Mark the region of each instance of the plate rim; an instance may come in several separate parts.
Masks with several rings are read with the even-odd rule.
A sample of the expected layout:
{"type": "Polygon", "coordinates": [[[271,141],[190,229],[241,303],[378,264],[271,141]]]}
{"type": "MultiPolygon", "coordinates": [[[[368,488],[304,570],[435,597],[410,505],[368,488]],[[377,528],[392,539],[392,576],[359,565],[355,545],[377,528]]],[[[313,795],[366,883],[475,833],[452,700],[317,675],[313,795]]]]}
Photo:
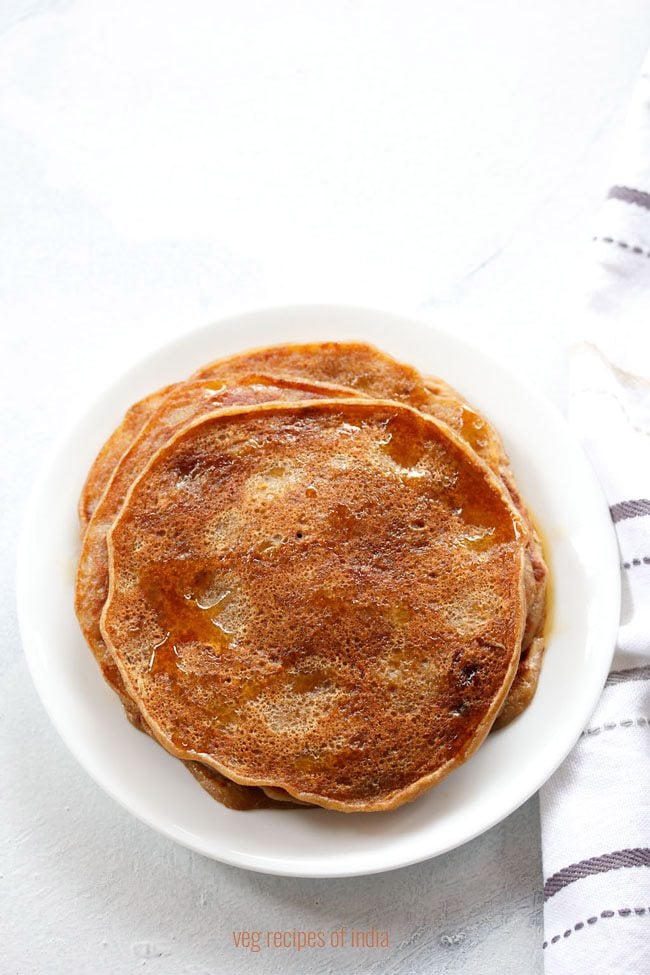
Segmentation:
{"type": "MultiPolygon", "coordinates": [[[[76,760],[96,784],[120,806],[157,832],[204,856],[229,865],[270,875],[317,878],[340,878],[369,875],[399,869],[440,856],[474,839],[511,815],[544,785],[572,750],[603,689],[615,650],[620,617],[621,578],[617,560],[613,559],[610,574],[610,624],[600,642],[611,646],[609,655],[603,651],[598,658],[599,665],[592,674],[591,690],[571,725],[570,742],[555,761],[548,763],[535,785],[521,792],[514,802],[479,824],[461,839],[409,857],[398,857],[393,861],[346,868],[340,861],[334,869],[316,870],[302,867],[290,860],[279,862],[277,856],[272,864],[261,862],[257,855],[231,849],[207,850],[190,835],[180,835],[181,829],[158,822],[142,810],[131,794],[119,794],[107,783],[57,715],[32,643],[28,591],[29,573],[26,554],[32,522],[60,454],[75,438],[88,414],[100,409],[102,403],[119,395],[121,387],[139,379],[156,359],[169,359],[176,349],[184,349],[242,319],[255,320],[268,316],[330,313],[342,317],[366,315],[397,325],[401,322],[427,331],[471,358],[478,358],[502,376],[519,392],[531,400],[558,423],[580,457],[580,462],[590,478],[594,495],[599,495],[609,526],[607,532],[605,517],[602,522],[602,539],[607,534],[612,555],[618,556],[618,544],[603,489],[580,441],[559,408],[535,387],[526,387],[521,379],[487,353],[442,327],[411,315],[350,304],[311,303],[246,307],[189,330],[149,350],[108,383],[71,419],[45,452],[24,508],[17,546],[16,575],[16,602],[20,636],[30,675],[40,700],[54,727],[76,760]]],[[[313,325],[307,324],[305,341],[318,341],[308,335],[313,325]]],[[[363,856],[378,855],[364,851],[363,856]]],[[[275,344],[270,334],[268,344],[275,344]]]]}

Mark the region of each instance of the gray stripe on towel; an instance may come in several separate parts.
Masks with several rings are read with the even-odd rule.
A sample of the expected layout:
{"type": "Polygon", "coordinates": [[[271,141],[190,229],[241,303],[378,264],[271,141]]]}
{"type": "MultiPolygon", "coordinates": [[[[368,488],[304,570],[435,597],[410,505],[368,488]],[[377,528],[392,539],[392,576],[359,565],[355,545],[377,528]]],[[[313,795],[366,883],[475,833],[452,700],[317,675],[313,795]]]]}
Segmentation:
{"type": "Polygon", "coordinates": [[[627,519],[646,515],[650,515],[650,499],[638,499],[620,502],[610,507],[610,513],[614,523],[627,519]]]}
{"type": "Polygon", "coordinates": [[[573,864],[560,870],[547,879],[544,886],[544,899],[548,900],[563,888],[576,881],[592,875],[599,874],[623,868],[642,866],[650,866],[650,848],[627,849],[589,858],[573,864]]]}
{"type": "Polygon", "coordinates": [[[650,193],[645,192],[637,189],[628,187],[615,185],[610,190],[608,194],[608,198],[613,199],[617,199],[623,202],[636,205],[650,210],[650,193]]]}
{"type": "Polygon", "coordinates": [[[606,686],[617,684],[629,681],[644,681],[650,679],[650,665],[643,666],[610,672],[606,681],[606,686]]]}

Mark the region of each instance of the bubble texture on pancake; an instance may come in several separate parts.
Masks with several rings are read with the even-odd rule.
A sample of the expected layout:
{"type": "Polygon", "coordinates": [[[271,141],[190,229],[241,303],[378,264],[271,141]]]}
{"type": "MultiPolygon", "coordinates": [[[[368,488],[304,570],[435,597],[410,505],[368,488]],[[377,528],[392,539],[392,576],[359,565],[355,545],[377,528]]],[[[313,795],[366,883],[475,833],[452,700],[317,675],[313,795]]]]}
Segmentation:
{"type": "Polygon", "coordinates": [[[343,385],[371,397],[405,401],[412,405],[426,404],[428,397],[422,377],[415,368],[399,362],[365,342],[317,342],[304,344],[287,344],[259,348],[218,360],[202,367],[193,374],[194,379],[214,378],[225,370],[232,377],[253,372],[303,378],[311,378],[343,385]]]}
{"type": "MultiPolygon", "coordinates": [[[[157,392],[136,404],[126,415],[125,420],[103,448],[90,473],[84,488],[84,510],[93,512],[86,527],[77,573],[76,610],[83,633],[101,668],[107,682],[117,694],[131,723],[144,733],[151,733],[136,703],[128,693],[112,656],[105,646],[99,627],[99,619],[108,591],[108,554],[106,546],[106,533],[120,508],[130,484],[160,445],[191,419],[214,410],[216,406],[297,398],[302,400],[320,396],[331,397],[339,393],[349,396],[348,389],[339,390],[335,385],[296,380],[274,380],[264,376],[242,376],[234,383],[212,380],[181,383],[157,392]]],[[[279,789],[267,797],[262,790],[233,783],[216,770],[195,762],[185,762],[189,771],[212,797],[228,807],[240,810],[273,807],[291,808],[298,805],[279,789]]]]}
{"type": "Polygon", "coordinates": [[[324,342],[273,346],[253,350],[208,364],[194,374],[199,378],[215,377],[226,367],[232,376],[258,369],[281,375],[334,381],[373,397],[404,402],[447,423],[500,477],[527,524],[529,539],[526,555],[525,584],[527,615],[519,668],[513,687],[512,697],[499,719],[498,726],[502,727],[517,716],[529,703],[536,686],[543,655],[547,573],[540,540],[514,480],[507,455],[499,435],[487,420],[468,403],[460,393],[438,377],[424,377],[412,366],[400,362],[365,342],[324,342]]]}
{"type": "Polygon", "coordinates": [[[374,398],[394,400],[405,403],[441,419],[458,432],[489,465],[496,469],[501,462],[507,465],[507,458],[497,432],[445,382],[436,378],[425,379],[414,367],[400,362],[371,345],[363,342],[323,342],[265,347],[213,362],[197,371],[192,378],[203,379],[217,377],[225,370],[230,377],[257,371],[273,375],[333,382],[374,398]]]}
{"type": "Polygon", "coordinates": [[[109,534],[111,585],[101,629],[128,687],[160,742],[178,757],[201,761],[243,784],[279,787],[298,799],[346,811],[392,809],[434,783],[478,747],[493,722],[515,674],[524,626],[523,553],[528,531],[498,479],[447,427],[403,405],[359,400],[260,406],[221,411],[192,423],[161,448],[134,484],[109,534]]]}
{"type": "Polygon", "coordinates": [[[106,534],[120,509],[130,485],[146,465],[157,449],[167,442],[181,427],[200,416],[213,411],[220,406],[242,405],[273,401],[331,398],[337,395],[350,396],[349,391],[332,385],[293,379],[275,379],[257,375],[241,377],[233,381],[221,380],[204,380],[178,384],[168,391],[136,438],[122,456],[106,490],[97,505],[86,531],[78,564],[75,603],[76,612],[85,638],[102,669],[105,678],[119,695],[131,721],[138,727],[142,724],[138,710],[130,700],[112,656],[106,647],[99,628],[100,615],[108,593],[108,555],[106,545],[106,534]]]}
{"type": "MultiPolygon", "coordinates": [[[[345,379],[378,395],[386,395],[386,388],[394,396],[419,405],[444,420],[475,446],[492,467],[499,472],[526,519],[528,514],[520,498],[498,435],[480,415],[474,412],[457,392],[440,378],[427,377],[423,382],[416,371],[399,363],[365,343],[315,343],[309,345],[276,347],[258,350],[213,363],[203,372],[214,377],[230,368],[230,373],[242,377],[253,365],[272,365],[299,380],[296,368],[316,379],[345,379]]],[[[531,700],[535,690],[544,648],[543,634],[546,570],[539,541],[529,520],[530,535],[525,574],[528,617],[517,674],[494,727],[501,727],[519,714],[531,700]]],[[[80,501],[79,512],[82,534],[118,461],[143,429],[146,437],[147,421],[166,399],[173,387],[168,387],[141,401],[129,410],[123,422],[103,447],[88,476],[80,501]]],[[[230,782],[213,769],[187,761],[187,767],[215,798],[235,808],[254,808],[260,805],[257,789],[239,786],[240,794],[233,793],[230,782]]],[[[146,731],[146,725],[137,707],[125,691],[119,673],[103,647],[97,624],[103,601],[94,600],[94,611],[86,618],[86,628],[95,629],[91,639],[100,658],[104,657],[106,675],[118,693],[132,722],[146,731]]],[[[99,580],[106,577],[106,544],[98,546],[95,541],[99,580]]],[[[290,799],[281,790],[269,788],[267,793],[277,799],[290,799]]],[[[180,410],[175,413],[180,425],[190,415],[180,410]]],[[[166,423],[166,433],[172,434],[172,423],[166,423]]],[[[211,409],[207,402],[201,409],[211,409]]],[[[114,503],[118,492],[113,492],[114,503]]]]}
{"type": "MultiPolygon", "coordinates": [[[[399,362],[365,342],[327,342],[266,347],[218,360],[197,371],[196,376],[214,380],[244,378],[252,368],[272,368],[296,381],[324,381],[336,379],[380,398],[396,398],[443,420],[468,442],[501,478],[528,525],[529,533],[525,570],[527,618],[518,670],[510,694],[494,727],[503,727],[524,710],[534,694],[543,658],[547,571],[539,538],[515,482],[499,435],[483,416],[473,409],[455,389],[438,377],[422,377],[413,367],[399,362]]],[[[91,605],[78,609],[84,632],[109,681],[119,693],[131,722],[141,724],[138,711],[125,699],[115,667],[104,651],[98,624],[107,585],[105,559],[103,554],[97,565],[95,594],[91,605]]],[[[140,418],[157,410],[170,391],[169,387],[135,405],[127,415],[125,421],[101,452],[96,463],[104,476],[111,456],[115,465],[122,454],[127,429],[135,427],[135,417],[140,418]]],[[[84,489],[87,506],[97,504],[97,488],[103,490],[103,479],[98,479],[93,502],[92,471],[84,489]]],[[[147,425],[143,430],[145,438],[152,426],[147,425]]]]}

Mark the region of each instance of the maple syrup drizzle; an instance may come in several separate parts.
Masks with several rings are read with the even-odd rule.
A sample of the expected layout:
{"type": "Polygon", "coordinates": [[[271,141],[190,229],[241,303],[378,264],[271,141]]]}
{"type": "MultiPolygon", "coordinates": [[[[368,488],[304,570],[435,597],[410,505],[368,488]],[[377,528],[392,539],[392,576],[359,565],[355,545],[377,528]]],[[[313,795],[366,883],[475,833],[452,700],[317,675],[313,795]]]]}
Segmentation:
{"type": "Polygon", "coordinates": [[[463,404],[461,412],[461,424],[460,435],[471,447],[484,447],[487,443],[487,426],[485,420],[475,411],[466,404],[463,404]]]}
{"type": "Polygon", "coordinates": [[[183,644],[200,643],[220,653],[232,645],[232,632],[221,618],[233,597],[233,592],[227,588],[215,589],[214,582],[208,585],[200,579],[187,583],[183,577],[184,573],[178,563],[172,562],[153,564],[141,573],[140,583],[148,601],[155,611],[160,625],[166,636],[153,646],[148,668],[153,675],[163,674],[174,679],[182,669],[183,644]]]}

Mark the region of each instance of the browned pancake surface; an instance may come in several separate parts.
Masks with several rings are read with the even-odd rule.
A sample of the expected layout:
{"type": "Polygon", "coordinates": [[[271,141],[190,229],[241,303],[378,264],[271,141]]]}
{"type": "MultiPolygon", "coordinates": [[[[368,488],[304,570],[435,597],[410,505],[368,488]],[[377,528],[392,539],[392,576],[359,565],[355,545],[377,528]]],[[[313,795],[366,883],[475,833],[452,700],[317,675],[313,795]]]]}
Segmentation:
{"type": "Polygon", "coordinates": [[[218,375],[226,367],[233,376],[255,369],[266,370],[275,374],[337,382],[373,397],[404,402],[447,423],[500,477],[527,523],[529,539],[526,557],[525,585],[527,608],[527,622],[523,640],[520,667],[514,683],[512,697],[499,720],[499,728],[514,719],[528,704],[536,687],[543,654],[547,571],[540,542],[529,514],[517,488],[501,438],[491,424],[467,402],[459,392],[437,377],[423,377],[413,366],[399,362],[366,342],[325,342],[273,346],[257,349],[214,362],[198,370],[195,376],[205,378],[218,375]]]}
{"type": "MultiPolygon", "coordinates": [[[[229,374],[242,377],[253,366],[275,368],[299,381],[306,374],[314,378],[344,380],[375,395],[389,395],[417,405],[444,420],[473,446],[503,478],[520,509],[526,514],[498,437],[485,419],[469,407],[458,393],[441,380],[427,377],[424,384],[415,370],[399,363],[365,343],[317,343],[300,346],[284,346],[258,350],[215,363],[201,371],[207,375],[229,374]]],[[[534,695],[544,648],[543,634],[546,571],[540,546],[533,529],[526,564],[527,624],[518,672],[495,726],[503,726],[523,710],[534,695]]],[[[128,463],[112,494],[112,503],[126,491],[127,472],[132,471],[128,448],[142,431],[145,441],[152,428],[146,423],[167,398],[172,388],[167,387],[134,405],[99,454],[88,476],[79,504],[80,521],[83,533],[120,458],[126,451],[128,463]]],[[[105,650],[97,624],[107,587],[106,549],[102,537],[112,519],[107,517],[111,502],[94,526],[94,543],[85,554],[87,591],[82,597],[80,618],[88,639],[102,665],[108,679],[120,696],[131,720],[139,727],[144,727],[139,711],[125,691],[119,673],[105,650]],[[94,582],[88,576],[88,568],[94,564],[94,582]]],[[[205,769],[205,775],[195,775],[201,781],[207,777],[211,794],[226,804],[241,808],[259,805],[252,795],[256,790],[240,787],[241,797],[229,787],[233,784],[213,770],[205,769]]],[[[179,426],[193,415],[212,408],[208,397],[191,411],[185,394],[163,415],[161,432],[169,436],[174,432],[173,418],[179,426]]],[[[201,398],[219,389],[220,382],[206,388],[194,383],[194,395],[201,398]]],[[[199,765],[187,763],[190,770],[199,769],[199,765]]]]}
{"type": "Polygon", "coordinates": [[[337,394],[349,396],[348,390],[330,385],[294,379],[274,379],[263,376],[249,376],[233,380],[204,380],[178,384],[166,392],[153,414],[122,456],[105,492],[96,506],[84,536],[77,571],[75,606],[83,634],[101,667],[105,678],[119,695],[130,719],[136,726],[140,725],[139,712],[129,699],[114,660],[105,645],[99,627],[100,615],[108,593],[108,555],[106,545],[106,534],[120,509],[130,485],[144,468],[154,453],[182,427],[193,420],[220,407],[251,404],[279,400],[308,400],[314,398],[331,398],[337,394]]]}
{"type": "MultiPolygon", "coordinates": [[[[413,367],[399,362],[369,344],[360,342],[326,342],[265,347],[218,360],[197,371],[196,376],[212,381],[244,379],[251,370],[270,369],[297,382],[333,380],[378,398],[391,398],[405,402],[446,422],[478,453],[501,478],[528,525],[529,535],[525,569],[527,616],[519,667],[509,698],[495,727],[502,727],[524,710],[534,694],[543,656],[547,572],[540,541],[516,485],[500,437],[484,417],[470,406],[459,393],[439,378],[421,376],[413,367]]],[[[107,585],[105,547],[96,541],[93,547],[96,557],[93,586],[85,583],[85,593],[92,593],[91,601],[78,609],[84,632],[108,679],[116,688],[132,721],[138,725],[138,715],[121,693],[119,676],[103,649],[98,623],[107,585]]],[[[102,477],[89,476],[84,489],[84,506],[92,511],[103,488],[110,459],[116,465],[123,452],[128,431],[140,432],[135,419],[153,413],[165,399],[169,388],[135,405],[100,454],[95,465],[102,477]]],[[[177,413],[177,428],[190,415],[187,411],[177,413]]],[[[141,435],[146,440],[153,426],[149,422],[141,435]]],[[[169,436],[173,432],[171,422],[164,422],[164,430],[169,436]]],[[[82,561],[91,568],[86,545],[82,561]]],[[[93,531],[96,536],[101,526],[96,523],[93,531]]],[[[103,534],[109,527],[104,516],[103,534]]],[[[117,492],[115,488],[112,493],[113,503],[117,492]]]]}
{"type": "Polygon", "coordinates": [[[128,686],[162,744],[179,757],[200,760],[242,783],[283,788],[296,798],[343,810],[393,808],[429,786],[478,746],[495,718],[516,669],[523,630],[523,551],[526,529],[494,474],[444,427],[404,406],[358,400],[220,411],[189,426],[158,452],[135,484],[109,536],[113,578],[101,628],[128,686]]]}
{"type": "Polygon", "coordinates": [[[197,371],[192,378],[203,379],[221,375],[224,370],[233,377],[254,372],[310,379],[344,385],[360,393],[377,398],[405,401],[414,406],[426,405],[428,396],[422,377],[415,368],[399,362],[367,343],[361,342],[319,342],[315,343],[278,345],[255,349],[210,363],[197,371]]]}
{"type": "MultiPolygon", "coordinates": [[[[120,673],[103,640],[98,622],[108,591],[108,556],[105,535],[120,508],[130,484],[159,447],[187,422],[222,405],[247,404],[275,399],[305,399],[336,396],[337,388],[331,385],[298,380],[273,380],[264,376],[243,376],[233,383],[222,380],[209,380],[181,383],[153,394],[131,408],[120,426],[102,449],[87,479],[80,505],[80,519],[83,527],[82,511],[91,513],[86,527],[77,573],[76,612],[86,640],[101,667],[106,680],[119,697],[131,724],[148,734],[149,729],[137,705],[127,692],[120,673]]],[[[293,805],[289,796],[282,797],[281,790],[268,797],[261,790],[233,783],[217,771],[194,762],[186,762],[187,768],[210,795],[225,805],[239,810],[293,805]]],[[[349,395],[349,390],[340,390],[342,394],[349,395]]]]}
{"type": "Polygon", "coordinates": [[[161,404],[172,387],[167,387],[146,397],[129,408],[120,424],[102,447],[90,468],[80,495],[78,510],[81,536],[83,536],[96,507],[121,457],[135,439],[151,415],[161,404]]]}

